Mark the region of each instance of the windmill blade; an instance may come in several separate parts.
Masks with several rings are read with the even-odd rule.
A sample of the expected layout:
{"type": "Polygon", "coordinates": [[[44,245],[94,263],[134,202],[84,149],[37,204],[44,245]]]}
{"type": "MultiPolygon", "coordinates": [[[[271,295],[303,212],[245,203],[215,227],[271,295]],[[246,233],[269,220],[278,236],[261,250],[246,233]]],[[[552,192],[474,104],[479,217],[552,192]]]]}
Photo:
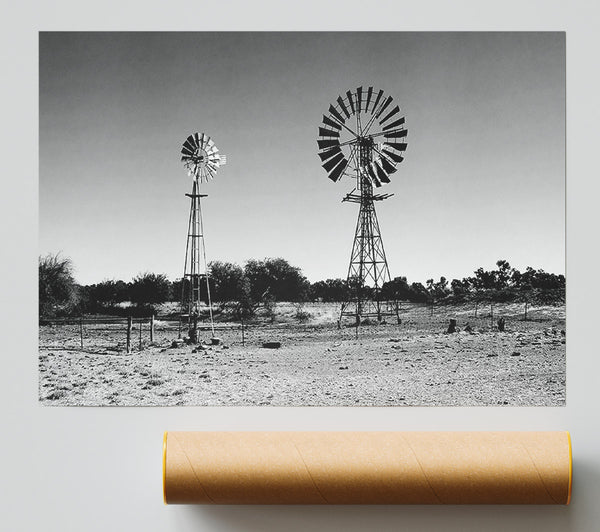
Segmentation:
{"type": "Polygon", "coordinates": [[[338,140],[331,140],[327,139],[321,140],[320,138],[317,142],[320,150],[321,149],[330,148],[335,146],[339,146],[340,144],[338,140]]]}
{"type": "Polygon", "coordinates": [[[329,110],[329,111],[341,124],[345,123],[345,119],[342,116],[333,105],[330,105],[329,110]]]}
{"type": "Polygon", "coordinates": [[[318,154],[322,162],[332,157],[338,153],[341,153],[341,148],[340,146],[336,146],[334,147],[329,149],[318,154]]]}
{"type": "Polygon", "coordinates": [[[200,139],[199,133],[196,132],[193,136],[194,141],[194,145],[196,149],[200,147],[201,144],[200,139]]]}
{"type": "Polygon", "coordinates": [[[222,154],[221,156],[220,154],[220,165],[222,166],[227,164],[227,156],[222,154]]]}
{"type": "Polygon", "coordinates": [[[384,131],[384,132],[397,127],[404,124],[405,120],[405,117],[401,117],[401,118],[383,127],[382,131],[384,131]]]}
{"type": "Polygon", "coordinates": [[[379,180],[383,183],[389,183],[390,181],[387,174],[383,168],[378,164],[378,160],[377,159],[371,164],[373,164],[379,180]]]}
{"type": "Polygon", "coordinates": [[[328,126],[332,127],[338,130],[341,130],[341,125],[328,117],[324,115],[323,116],[323,123],[328,126]]]}
{"type": "Polygon", "coordinates": [[[340,133],[337,131],[335,131],[321,127],[319,127],[319,136],[324,137],[339,137],[340,133]]]}
{"type": "Polygon", "coordinates": [[[383,90],[379,90],[375,101],[372,108],[372,113],[374,113],[375,112],[380,101],[383,95],[383,90]]]}
{"type": "Polygon", "coordinates": [[[193,139],[191,141],[189,138],[183,143],[182,148],[182,149],[186,148],[185,149],[193,153],[195,151],[196,147],[195,147],[193,139]]]}
{"type": "Polygon", "coordinates": [[[188,139],[183,143],[181,152],[187,154],[191,155],[195,152],[195,148],[191,141],[188,139]]]}
{"type": "Polygon", "coordinates": [[[328,172],[329,172],[343,160],[344,158],[343,154],[340,152],[335,156],[327,161],[323,164],[322,165],[324,169],[328,172]]]}
{"type": "Polygon", "coordinates": [[[203,169],[207,177],[213,178],[215,174],[215,173],[207,164],[203,169]]]}
{"type": "Polygon", "coordinates": [[[349,91],[348,90],[346,94],[348,98],[348,99],[352,112],[352,114],[356,114],[356,111],[353,99],[353,94],[349,91]]]}
{"type": "Polygon", "coordinates": [[[386,108],[390,105],[393,100],[391,96],[388,96],[388,97],[383,103],[376,114],[376,118],[379,118],[380,116],[386,108]]]}
{"type": "Polygon", "coordinates": [[[367,97],[365,109],[365,112],[368,112],[369,103],[370,103],[372,96],[373,92],[373,88],[371,85],[368,89],[367,93],[367,97]]]}
{"type": "Polygon", "coordinates": [[[394,164],[393,164],[385,157],[381,157],[381,162],[383,169],[387,174],[388,176],[395,172],[397,170],[394,164]]]}
{"type": "Polygon", "coordinates": [[[339,164],[329,173],[328,177],[335,182],[339,180],[345,169],[348,163],[348,162],[344,157],[339,164]]]}
{"type": "Polygon", "coordinates": [[[362,90],[363,90],[362,86],[361,86],[357,88],[356,98],[357,96],[357,107],[359,114],[362,110],[362,90]]]}
{"type": "Polygon", "coordinates": [[[386,142],[383,144],[387,147],[389,147],[401,152],[405,150],[407,146],[407,143],[400,143],[386,142]]]}
{"type": "Polygon", "coordinates": [[[400,110],[399,106],[396,105],[393,110],[388,113],[380,122],[380,124],[383,124],[393,116],[399,113],[401,111],[400,110]]]}
{"type": "Polygon", "coordinates": [[[350,118],[350,114],[347,109],[341,96],[338,96],[338,97],[337,101],[342,111],[346,116],[346,118],[350,118]]]}
{"type": "Polygon", "coordinates": [[[210,139],[207,134],[202,133],[201,139],[202,143],[201,148],[204,149],[205,149],[210,139]]]}
{"type": "Polygon", "coordinates": [[[375,185],[378,188],[382,186],[382,185],[376,174],[375,170],[373,168],[373,162],[366,167],[367,173],[371,180],[375,185]]]}
{"type": "Polygon", "coordinates": [[[406,137],[409,130],[405,129],[401,129],[403,130],[397,130],[383,134],[384,138],[399,138],[406,137]]]}
{"type": "Polygon", "coordinates": [[[383,147],[382,151],[385,155],[391,159],[396,163],[401,163],[404,159],[402,156],[395,153],[384,148],[383,147]]]}
{"type": "Polygon", "coordinates": [[[194,150],[198,147],[198,143],[196,139],[197,134],[198,133],[190,135],[186,140],[191,145],[194,150]]]}

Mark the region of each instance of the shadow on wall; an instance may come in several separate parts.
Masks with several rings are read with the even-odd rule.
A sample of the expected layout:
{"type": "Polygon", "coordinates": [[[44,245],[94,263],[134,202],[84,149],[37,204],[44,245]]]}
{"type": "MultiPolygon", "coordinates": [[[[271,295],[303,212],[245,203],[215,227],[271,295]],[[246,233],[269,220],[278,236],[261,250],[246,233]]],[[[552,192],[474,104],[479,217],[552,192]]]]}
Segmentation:
{"type": "Polygon", "coordinates": [[[547,532],[554,531],[593,530],[593,528],[574,528],[576,506],[573,502],[570,506],[433,506],[312,506],[199,506],[182,509],[186,520],[196,520],[195,530],[265,532],[277,531],[296,532],[338,531],[351,532],[366,531],[381,532],[406,530],[424,532],[430,531],[459,532],[470,530],[481,532],[531,531],[536,530],[547,532]]]}

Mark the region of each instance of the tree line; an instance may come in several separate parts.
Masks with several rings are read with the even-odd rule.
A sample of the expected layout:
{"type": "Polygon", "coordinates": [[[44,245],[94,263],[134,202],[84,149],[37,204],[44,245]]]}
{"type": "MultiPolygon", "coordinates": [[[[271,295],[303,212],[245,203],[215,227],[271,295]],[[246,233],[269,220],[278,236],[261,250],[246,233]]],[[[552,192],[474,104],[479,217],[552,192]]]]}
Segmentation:
{"type": "MultiPolygon", "coordinates": [[[[181,301],[189,289],[189,282],[183,279],[169,280],[165,275],[147,272],[139,274],[129,282],[108,279],[96,284],[79,285],[74,281],[72,261],[57,255],[48,255],[39,259],[39,317],[48,317],[103,313],[116,314],[153,312],[158,304],[170,301],[181,301]]],[[[250,317],[261,304],[268,307],[280,301],[297,302],[321,301],[326,302],[340,302],[348,299],[360,289],[364,297],[373,297],[372,289],[341,278],[309,282],[300,269],[281,258],[266,258],[262,260],[250,259],[243,266],[230,262],[214,261],[209,264],[209,288],[212,301],[224,312],[228,311],[236,318],[250,317]]],[[[442,304],[461,303],[470,301],[527,302],[534,304],[557,304],[565,301],[565,275],[559,275],[528,267],[522,272],[513,267],[505,260],[498,260],[496,269],[488,270],[479,267],[472,276],[449,281],[444,277],[427,280],[425,285],[419,282],[409,283],[406,277],[396,277],[383,285],[378,297],[383,300],[395,300],[419,303],[442,304]]],[[[208,301],[207,283],[202,283],[201,298],[208,301]]]]}

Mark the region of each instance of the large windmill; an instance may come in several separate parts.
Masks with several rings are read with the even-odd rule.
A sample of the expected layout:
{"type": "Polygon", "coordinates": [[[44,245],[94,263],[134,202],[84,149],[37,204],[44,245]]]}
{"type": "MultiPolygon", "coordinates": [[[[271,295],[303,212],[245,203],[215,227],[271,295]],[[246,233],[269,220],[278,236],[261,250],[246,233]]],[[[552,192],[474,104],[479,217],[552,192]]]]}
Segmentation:
{"type": "Polygon", "coordinates": [[[186,320],[188,328],[188,335],[191,342],[197,342],[198,338],[197,330],[203,287],[206,289],[206,301],[208,305],[212,334],[214,338],[214,328],[209,280],[207,266],[201,200],[207,194],[200,194],[199,183],[207,182],[214,177],[219,167],[226,163],[226,157],[220,154],[212,139],[206,134],[194,133],[187,138],[181,149],[181,160],[188,171],[188,175],[193,178],[192,193],[185,195],[190,198],[190,208],[185,257],[184,276],[182,282],[180,332],[181,337],[181,323],[186,320]]]}
{"type": "Polygon", "coordinates": [[[361,86],[338,97],[335,103],[331,104],[319,130],[318,147],[323,167],[332,181],[337,182],[345,175],[355,180],[354,189],[344,197],[342,201],[360,204],[347,280],[352,292],[350,299],[342,304],[340,321],[346,316],[354,316],[357,326],[363,319],[374,318],[381,322],[385,316],[394,316],[399,320],[397,301],[382,300],[381,289],[384,283],[391,280],[374,203],[389,198],[394,194],[373,193],[375,189],[390,182],[390,175],[396,171],[396,165],[402,161],[406,145],[407,130],[404,117],[391,96],[385,95],[383,90],[377,90],[372,87],[365,88],[361,86]]]}

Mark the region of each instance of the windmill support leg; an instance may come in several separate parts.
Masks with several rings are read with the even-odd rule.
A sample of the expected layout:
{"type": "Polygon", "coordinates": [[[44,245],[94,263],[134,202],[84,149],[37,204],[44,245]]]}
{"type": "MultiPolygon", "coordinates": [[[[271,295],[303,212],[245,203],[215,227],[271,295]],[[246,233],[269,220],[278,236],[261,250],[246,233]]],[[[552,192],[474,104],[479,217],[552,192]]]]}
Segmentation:
{"type": "MultiPolygon", "coordinates": [[[[340,322],[345,317],[353,316],[357,326],[369,319],[376,319],[380,324],[385,316],[395,316],[399,322],[398,306],[396,301],[383,301],[381,293],[383,284],[391,279],[375,208],[376,198],[373,194],[373,186],[370,180],[362,174],[359,178],[360,184],[360,196],[348,195],[345,200],[360,204],[353,245],[348,271],[347,282],[351,289],[350,299],[342,304],[340,315],[340,322]]],[[[360,156],[364,165],[368,164],[371,157],[371,145],[367,144],[362,147],[360,156]]]]}
{"type": "Polygon", "coordinates": [[[211,328],[214,338],[214,327],[208,275],[208,271],[204,242],[204,231],[200,201],[204,194],[199,194],[197,181],[194,182],[191,194],[186,194],[190,199],[190,211],[184,273],[182,284],[182,296],[180,321],[187,317],[188,341],[192,343],[198,343],[198,322],[200,314],[200,305],[202,301],[201,292],[204,285],[207,291],[209,313],[211,328]],[[183,314],[187,310],[187,315],[183,314]]]}

